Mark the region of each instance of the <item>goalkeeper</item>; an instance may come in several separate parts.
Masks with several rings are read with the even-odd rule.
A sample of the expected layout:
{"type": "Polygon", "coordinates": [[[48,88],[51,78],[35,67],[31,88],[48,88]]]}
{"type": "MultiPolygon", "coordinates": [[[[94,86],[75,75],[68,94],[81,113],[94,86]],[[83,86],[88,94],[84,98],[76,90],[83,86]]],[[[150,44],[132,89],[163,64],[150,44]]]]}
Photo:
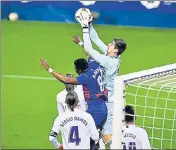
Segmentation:
{"type": "MultiPolygon", "coordinates": [[[[99,63],[102,67],[106,84],[106,86],[108,90],[108,103],[107,101],[108,115],[107,120],[103,128],[103,136],[105,144],[110,146],[111,145],[112,133],[112,129],[113,109],[113,102],[115,98],[114,97],[114,81],[119,72],[120,62],[120,55],[124,52],[126,48],[126,44],[122,39],[116,38],[110,43],[107,45],[102,42],[99,37],[97,33],[93,27],[89,22],[90,22],[88,15],[89,14],[82,14],[81,20],[78,20],[82,27],[83,31],[83,38],[84,44],[80,41],[78,41],[74,43],[79,43],[80,46],[84,46],[85,52],[91,57],[99,63]],[[100,54],[100,53],[93,49],[90,39],[97,45],[104,54],[100,54]]],[[[75,42],[76,40],[75,38],[80,39],[76,36],[74,36],[74,40],[75,42]]]]}

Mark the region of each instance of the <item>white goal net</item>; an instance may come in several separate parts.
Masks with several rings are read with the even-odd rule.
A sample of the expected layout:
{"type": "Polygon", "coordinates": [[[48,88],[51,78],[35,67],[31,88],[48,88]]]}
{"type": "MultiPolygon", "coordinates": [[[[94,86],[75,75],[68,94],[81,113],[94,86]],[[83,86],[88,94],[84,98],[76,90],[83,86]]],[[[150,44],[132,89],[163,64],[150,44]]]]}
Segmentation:
{"type": "Polygon", "coordinates": [[[173,64],[165,66],[151,69],[129,74],[124,76],[117,77],[115,85],[116,87],[116,99],[114,105],[114,109],[113,132],[112,149],[116,149],[121,148],[123,139],[122,134],[122,129],[124,116],[123,107],[124,109],[124,104],[128,104],[134,106],[136,113],[137,118],[135,123],[139,126],[144,128],[148,133],[152,149],[176,149],[176,64],[173,64]]]}

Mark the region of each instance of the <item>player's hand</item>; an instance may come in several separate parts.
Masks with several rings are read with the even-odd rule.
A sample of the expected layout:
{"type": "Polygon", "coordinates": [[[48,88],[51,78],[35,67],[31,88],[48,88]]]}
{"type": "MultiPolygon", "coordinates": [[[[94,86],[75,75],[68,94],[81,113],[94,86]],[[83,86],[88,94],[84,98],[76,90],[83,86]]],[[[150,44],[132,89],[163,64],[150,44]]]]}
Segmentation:
{"type": "Polygon", "coordinates": [[[59,150],[63,150],[63,145],[60,145],[58,149],[59,150]]]}
{"type": "Polygon", "coordinates": [[[81,42],[82,42],[78,36],[76,35],[72,35],[73,41],[73,42],[77,44],[81,42]]]}
{"type": "Polygon", "coordinates": [[[78,22],[81,24],[82,28],[88,28],[89,24],[90,17],[88,13],[84,12],[83,12],[78,19],[78,22]]]}
{"type": "Polygon", "coordinates": [[[50,68],[47,62],[42,58],[39,59],[41,60],[39,60],[42,66],[47,70],[50,68]]]}

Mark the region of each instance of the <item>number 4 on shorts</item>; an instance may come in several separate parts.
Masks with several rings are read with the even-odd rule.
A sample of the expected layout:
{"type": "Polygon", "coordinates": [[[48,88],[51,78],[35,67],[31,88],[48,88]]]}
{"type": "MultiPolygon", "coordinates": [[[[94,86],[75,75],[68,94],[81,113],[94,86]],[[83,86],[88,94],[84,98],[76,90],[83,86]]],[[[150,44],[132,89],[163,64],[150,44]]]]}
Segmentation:
{"type": "Polygon", "coordinates": [[[81,140],[79,137],[79,133],[78,126],[73,126],[70,128],[69,139],[69,143],[75,143],[76,147],[77,145],[78,147],[81,140]]]}

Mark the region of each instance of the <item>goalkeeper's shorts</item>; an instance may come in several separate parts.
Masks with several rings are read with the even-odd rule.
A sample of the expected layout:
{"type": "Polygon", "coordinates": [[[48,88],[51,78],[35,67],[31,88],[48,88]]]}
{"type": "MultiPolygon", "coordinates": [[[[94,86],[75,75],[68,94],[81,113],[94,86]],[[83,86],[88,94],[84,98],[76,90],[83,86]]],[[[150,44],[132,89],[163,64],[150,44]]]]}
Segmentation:
{"type": "Polygon", "coordinates": [[[112,128],[113,114],[113,103],[106,103],[108,111],[108,113],[106,121],[103,127],[102,134],[104,135],[108,135],[112,134],[112,128]]]}

